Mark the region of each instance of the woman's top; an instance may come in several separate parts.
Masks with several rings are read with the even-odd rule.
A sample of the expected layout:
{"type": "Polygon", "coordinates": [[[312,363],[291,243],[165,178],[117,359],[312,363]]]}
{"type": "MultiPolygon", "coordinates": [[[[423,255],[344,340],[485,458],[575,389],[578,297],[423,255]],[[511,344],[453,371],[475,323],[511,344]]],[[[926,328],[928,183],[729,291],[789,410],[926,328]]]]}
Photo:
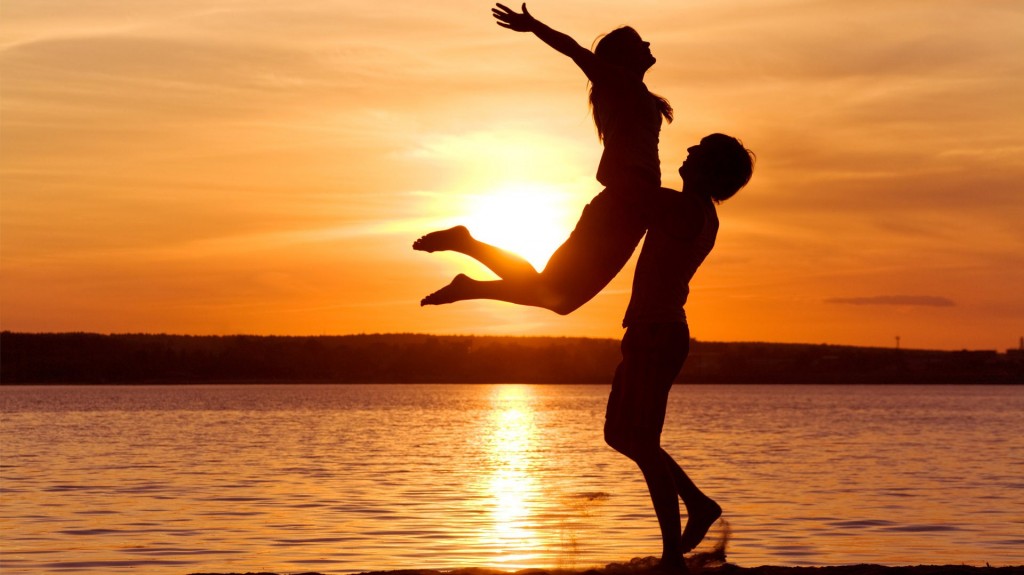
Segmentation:
{"type": "Polygon", "coordinates": [[[648,90],[644,82],[619,76],[594,85],[595,110],[603,131],[604,149],[597,172],[597,180],[606,187],[634,189],[638,186],[660,187],[661,177],[658,147],[662,116],[657,100],[648,90]]]}

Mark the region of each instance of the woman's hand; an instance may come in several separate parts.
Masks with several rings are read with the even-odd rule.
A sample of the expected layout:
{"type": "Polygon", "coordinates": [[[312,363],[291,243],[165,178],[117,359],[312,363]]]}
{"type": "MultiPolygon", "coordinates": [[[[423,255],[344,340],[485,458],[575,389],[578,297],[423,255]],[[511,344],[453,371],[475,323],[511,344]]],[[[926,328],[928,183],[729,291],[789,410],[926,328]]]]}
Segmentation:
{"type": "Polygon", "coordinates": [[[589,78],[593,77],[591,72],[596,64],[596,58],[593,53],[579,45],[576,41],[567,35],[551,28],[533,17],[528,11],[525,3],[522,4],[522,13],[518,13],[498,2],[491,12],[499,26],[519,32],[531,32],[545,43],[559,52],[573,59],[589,78]]]}
{"type": "Polygon", "coordinates": [[[496,19],[499,26],[519,32],[530,32],[534,30],[534,25],[538,22],[529,13],[525,3],[522,4],[522,13],[517,13],[503,4],[497,3],[495,8],[492,8],[492,14],[496,19]]]}

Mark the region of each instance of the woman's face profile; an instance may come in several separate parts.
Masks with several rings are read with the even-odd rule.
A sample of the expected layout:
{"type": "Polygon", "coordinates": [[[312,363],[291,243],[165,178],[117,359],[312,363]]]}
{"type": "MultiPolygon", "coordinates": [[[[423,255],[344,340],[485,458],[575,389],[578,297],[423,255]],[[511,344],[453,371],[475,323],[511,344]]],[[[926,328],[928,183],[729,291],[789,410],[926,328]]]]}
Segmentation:
{"type": "Polygon", "coordinates": [[[608,50],[610,57],[621,65],[633,70],[645,71],[651,67],[656,61],[650,50],[650,43],[643,40],[639,34],[631,28],[622,28],[609,34],[605,40],[612,43],[608,50]]]}

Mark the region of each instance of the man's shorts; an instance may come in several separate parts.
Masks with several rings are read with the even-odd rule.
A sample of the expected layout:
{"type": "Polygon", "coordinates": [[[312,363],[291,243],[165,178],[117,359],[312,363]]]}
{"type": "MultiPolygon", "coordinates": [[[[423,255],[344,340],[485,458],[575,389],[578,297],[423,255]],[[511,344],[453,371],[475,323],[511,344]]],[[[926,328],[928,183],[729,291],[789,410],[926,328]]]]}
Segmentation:
{"type": "Polygon", "coordinates": [[[627,437],[631,440],[660,441],[670,389],[685,361],[689,350],[689,330],[685,322],[632,325],[627,330],[621,344],[622,359],[616,370],[606,412],[605,430],[620,438],[627,437]]]}

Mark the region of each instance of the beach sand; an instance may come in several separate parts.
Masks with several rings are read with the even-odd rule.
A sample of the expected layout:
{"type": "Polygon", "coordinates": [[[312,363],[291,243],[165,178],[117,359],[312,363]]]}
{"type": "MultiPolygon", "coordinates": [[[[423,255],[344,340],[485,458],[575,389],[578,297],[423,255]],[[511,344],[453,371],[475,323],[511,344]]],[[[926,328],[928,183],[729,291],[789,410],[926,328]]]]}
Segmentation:
{"type": "MultiPolygon", "coordinates": [[[[774,566],[742,567],[729,563],[726,557],[730,534],[728,523],[722,522],[723,527],[717,541],[712,545],[705,544],[706,551],[700,551],[686,555],[685,559],[690,575],[1024,575],[1024,565],[994,567],[988,566],[952,565],[887,566],[875,564],[806,567],[786,566],[774,566]]],[[[416,569],[362,572],[357,575],[665,575],[664,571],[658,570],[658,557],[633,558],[629,562],[608,564],[603,567],[595,567],[584,569],[526,569],[514,571],[474,567],[438,570],[432,569],[416,569]]],[[[263,572],[259,573],[193,573],[189,575],[324,575],[316,572],[290,573],[283,574],[263,572]]]]}
{"type": "MultiPolygon", "coordinates": [[[[808,567],[766,566],[754,567],[740,567],[730,564],[725,564],[720,566],[691,571],[692,575],[704,574],[709,575],[1024,575],[1024,566],[986,567],[959,565],[933,566],[885,566],[869,564],[838,566],[808,567]]],[[[367,572],[358,575],[603,575],[609,572],[604,569],[594,569],[578,571],[531,569],[513,572],[479,568],[468,568],[449,570],[408,570],[367,572]]],[[[324,575],[316,572],[290,573],[251,572],[247,573],[194,573],[189,575],[324,575]]]]}
{"type": "MultiPolygon", "coordinates": [[[[688,557],[691,575],[1024,575],[1024,566],[985,567],[961,565],[886,566],[871,564],[811,567],[765,566],[753,567],[740,567],[729,563],[701,564],[702,558],[698,557],[695,561],[688,557]]],[[[540,569],[529,569],[517,571],[506,571],[482,568],[469,568],[446,570],[421,569],[365,572],[358,575],[629,575],[662,575],[659,571],[650,568],[657,561],[651,557],[631,561],[625,564],[612,564],[605,567],[582,570],[540,569]]],[[[324,575],[316,572],[292,573],[261,573],[194,573],[189,575],[324,575]]]]}
{"type": "MultiPolygon", "coordinates": [[[[1024,565],[995,567],[988,566],[948,565],[887,566],[872,564],[806,567],[786,566],[774,566],[742,567],[726,562],[726,547],[729,540],[729,533],[727,527],[719,540],[710,550],[686,555],[686,562],[691,575],[1024,575],[1024,565]]],[[[512,571],[474,567],[439,570],[419,569],[363,572],[357,575],[665,575],[663,571],[657,570],[658,558],[652,556],[633,559],[624,563],[613,563],[600,567],[574,570],[564,569],[528,569],[512,571]]],[[[314,572],[280,574],[274,573],[194,573],[189,575],[324,575],[314,572]]]]}
{"type": "MultiPolygon", "coordinates": [[[[987,566],[949,565],[886,566],[873,564],[810,567],[776,566],[741,567],[727,562],[726,549],[730,537],[727,524],[719,540],[707,551],[688,554],[685,558],[690,575],[1024,575],[1024,565],[995,567],[987,566]]],[[[658,557],[635,558],[625,563],[613,563],[600,567],[573,570],[565,569],[528,569],[513,571],[473,567],[438,570],[420,569],[363,572],[357,575],[664,575],[663,571],[657,569],[658,557]]],[[[273,573],[194,573],[189,575],[324,575],[314,572],[281,574],[273,573]]]]}

